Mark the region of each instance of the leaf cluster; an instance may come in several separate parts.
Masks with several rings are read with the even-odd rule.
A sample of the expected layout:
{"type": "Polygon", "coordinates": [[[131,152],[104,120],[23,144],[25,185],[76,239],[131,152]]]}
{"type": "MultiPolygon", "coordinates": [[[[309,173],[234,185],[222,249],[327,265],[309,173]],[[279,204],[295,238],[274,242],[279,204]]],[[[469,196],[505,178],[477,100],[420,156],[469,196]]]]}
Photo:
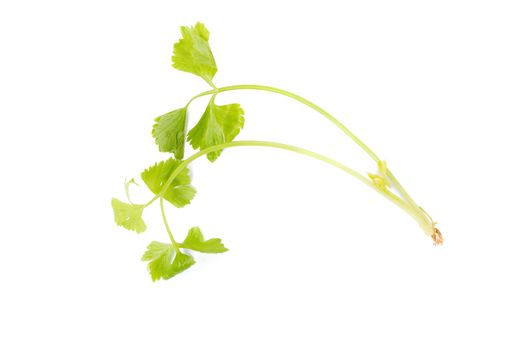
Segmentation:
{"type": "MultiPolygon", "coordinates": [[[[202,116],[193,128],[187,133],[188,105],[179,108],[155,118],[152,130],[152,135],[160,151],[172,154],[171,158],[155,163],[141,173],[141,178],[151,192],[155,195],[154,199],[161,198],[176,207],[181,208],[191,203],[196,194],[196,189],[192,186],[190,170],[183,163],[186,141],[196,150],[202,150],[215,145],[231,142],[244,126],[244,112],[239,104],[217,105],[213,94],[202,116]]],[[[192,266],[196,261],[187,251],[206,253],[222,253],[228,251],[219,238],[205,239],[199,227],[192,227],[182,243],[176,242],[165,220],[166,227],[172,243],[151,242],[141,260],[148,262],[148,269],[153,281],[171,278],[192,266]]],[[[193,26],[181,27],[182,38],[174,44],[172,60],[174,68],[199,76],[214,88],[213,79],[217,71],[216,63],[209,44],[209,32],[201,22],[193,26]]],[[[147,227],[142,217],[143,211],[150,203],[143,205],[128,203],[112,198],[112,204],[115,222],[120,226],[137,233],[144,233],[147,227]]],[[[208,159],[213,162],[220,156],[221,151],[207,153],[208,159]]],[[[136,182],[132,180],[126,183],[125,189],[129,200],[129,185],[136,182]]],[[[160,206],[164,217],[164,208],[160,206]]]]}

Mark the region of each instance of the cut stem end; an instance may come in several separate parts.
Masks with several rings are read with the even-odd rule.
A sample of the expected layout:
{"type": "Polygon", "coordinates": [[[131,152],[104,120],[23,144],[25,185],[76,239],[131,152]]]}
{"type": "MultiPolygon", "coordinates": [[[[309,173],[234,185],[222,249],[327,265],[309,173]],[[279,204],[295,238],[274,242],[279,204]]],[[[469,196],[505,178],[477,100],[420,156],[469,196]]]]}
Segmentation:
{"type": "Polygon", "coordinates": [[[443,237],[441,233],[438,228],[434,227],[434,231],[431,237],[433,239],[434,243],[435,246],[442,245],[444,241],[443,237]]]}

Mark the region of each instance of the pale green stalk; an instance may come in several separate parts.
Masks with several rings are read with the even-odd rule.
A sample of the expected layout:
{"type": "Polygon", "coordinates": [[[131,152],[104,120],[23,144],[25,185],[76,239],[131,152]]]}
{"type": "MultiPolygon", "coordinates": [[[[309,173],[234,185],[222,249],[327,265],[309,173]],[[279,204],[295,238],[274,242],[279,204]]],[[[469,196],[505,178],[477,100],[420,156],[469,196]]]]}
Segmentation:
{"type": "MultiPolygon", "coordinates": [[[[280,143],[264,141],[235,141],[233,142],[213,146],[198,152],[189,157],[180,163],[170,176],[159,193],[150,200],[145,206],[149,205],[157,199],[162,197],[168,188],[170,183],[191,163],[195,160],[211,152],[222,150],[227,148],[253,146],[260,147],[267,147],[280,149],[297,153],[319,160],[342,170],[356,178],[382,195],[411,216],[425,229],[427,225],[426,216],[422,217],[417,210],[393,193],[388,190],[382,190],[376,187],[372,181],[353,169],[337,161],[323,155],[298,147],[280,143]]],[[[173,237],[169,230],[170,240],[173,237]]]]}
{"type": "Polygon", "coordinates": [[[235,85],[218,88],[204,92],[195,96],[189,101],[188,105],[197,98],[203,96],[222,92],[238,90],[259,90],[271,92],[286,96],[290,98],[294,99],[318,112],[335,125],[357,144],[373,159],[377,162],[381,159],[362,141],[343,124],[336,118],[319,106],[308,100],[298,95],[288,91],[268,86],[244,84],[242,85],[235,85]]]}
{"type": "MultiPolygon", "coordinates": [[[[214,90],[206,91],[195,96],[188,102],[187,107],[194,100],[202,96],[228,91],[241,90],[257,90],[266,91],[279,94],[293,99],[311,108],[319,113],[332,123],[346,135],[351,139],[371,157],[376,163],[381,160],[368,146],[335,117],[319,106],[308,100],[298,95],[288,91],[268,86],[258,85],[244,84],[242,85],[235,85],[218,88],[214,87],[214,90]]],[[[435,231],[434,227],[434,223],[430,217],[411,197],[391,171],[387,169],[386,175],[395,188],[396,188],[403,199],[412,207],[414,212],[417,213],[417,220],[422,227],[426,234],[432,237],[435,231]]]]}
{"type": "Polygon", "coordinates": [[[175,240],[171,230],[168,223],[166,216],[163,202],[163,198],[161,197],[159,201],[160,203],[161,212],[164,225],[169,236],[170,240],[172,244],[175,248],[178,253],[179,251],[179,247],[176,241],[175,240]]]}

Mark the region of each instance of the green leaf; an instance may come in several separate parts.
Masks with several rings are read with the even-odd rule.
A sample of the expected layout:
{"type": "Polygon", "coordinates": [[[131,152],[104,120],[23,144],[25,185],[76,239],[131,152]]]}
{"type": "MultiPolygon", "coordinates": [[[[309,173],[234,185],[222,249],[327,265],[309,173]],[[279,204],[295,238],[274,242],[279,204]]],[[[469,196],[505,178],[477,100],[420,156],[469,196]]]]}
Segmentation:
{"type": "Polygon", "coordinates": [[[176,159],[184,159],[185,128],[186,126],[186,115],[187,111],[186,108],[182,108],[170,112],[155,119],[155,123],[152,130],[152,134],[161,152],[169,152],[174,153],[176,159]]]}
{"type": "Polygon", "coordinates": [[[199,227],[192,227],[189,231],[187,236],[181,246],[183,248],[189,249],[205,253],[223,253],[229,250],[222,244],[221,239],[213,238],[205,241],[203,235],[199,227]]]}
{"type": "Polygon", "coordinates": [[[196,263],[192,256],[184,254],[179,252],[180,253],[177,253],[174,260],[171,265],[171,267],[170,274],[168,278],[170,278],[184,271],[196,263]]]}
{"type": "MultiPolygon", "coordinates": [[[[244,112],[239,104],[216,105],[213,98],[212,98],[200,120],[188,133],[188,140],[194,149],[198,149],[202,150],[215,145],[231,142],[238,134],[244,125],[244,112]]],[[[212,162],[216,160],[221,153],[221,151],[207,153],[207,158],[212,162]]]]}
{"type": "MultiPolygon", "coordinates": [[[[196,191],[194,187],[190,185],[191,180],[189,174],[189,170],[186,166],[170,184],[162,197],[174,205],[179,208],[183,207],[191,202],[195,195],[196,191]]],[[[142,179],[154,194],[160,194],[163,187],[167,182],[170,176],[181,163],[181,161],[171,158],[167,160],[157,163],[151,167],[143,171],[141,175],[142,179]]]]}
{"type": "Polygon", "coordinates": [[[208,42],[209,38],[209,32],[202,23],[198,22],[195,26],[187,27],[181,27],[182,38],[174,46],[172,59],[173,67],[179,70],[191,73],[201,77],[210,84],[217,70],[216,64],[208,42]]]}
{"type": "Polygon", "coordinates": [[[114,213],[114,219],[117,224],[118,225],[135,232],[140,233],[144,232],[146,229],[146,225],[142,218],[142,214],[144,206],[140,205],[136,205],[123,202],[113,197],[111,202],[114,213]]]}
{"type": "Polygon", "coordinates": [[[172,244],[168,244],[154,241],[148,245],[147,250],[142,257],[142,261],[149,261],[148,265],[148,269],[151,275],[152,280],[155,281],[162,279],[160,278],[167,280],[189,268],[195,263],[193,257],[182,253],[177,253],[175,248],[172,244]]]}

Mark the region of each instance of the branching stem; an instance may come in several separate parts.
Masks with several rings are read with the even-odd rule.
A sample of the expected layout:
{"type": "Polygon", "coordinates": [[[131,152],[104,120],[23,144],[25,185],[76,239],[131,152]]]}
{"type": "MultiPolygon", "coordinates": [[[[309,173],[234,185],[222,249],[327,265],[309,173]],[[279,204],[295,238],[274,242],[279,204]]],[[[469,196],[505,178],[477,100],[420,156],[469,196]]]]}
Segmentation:
{"type": "MultiPolygon", "coordinates": [[[[241,90],[258,90],[270,92],[282,95],[293,99],[311,108],[319,113],[332,123],[369,155],[377,164],[381,159],[367,145],[352,132],[340,121],[324,109],[303,97],[288,91],[268,86],[260,85],[244,84],[242,85],[235,85],[227,86],[203,92],[195,96],[188,102],[187,107],[194,100],[200,97],[212,94],[215,95],[222,92],[241,90]]],[[[386,170],[386,175],[394,187],[407,204],[411,207],[413,212],[417,213],[418,221],[427,235],[431,236],[435,233],[434,223],[422,208],[416,203],[389,169],[386,170]]]]}
{"type": "MultiPolygon", "coordinates": [[[[161,191],[148,202],[145,206],[149,205],[157,199],[162,197],[169,187],[170,183],[191,163],[197,159],[211,152],[222,150],[227,148],[252,146],[261,147],[267,147],[280,149],[297,153],[322,161],[348,173],[376,191],[413,217],[424,229],[428,224],[426,216],[420,214],[420,211],[415,209],[405,201],[393,193],[388,190],[382,190],[376,187],[372,181],[353,169],[337,161],[318,153],[294,146],[280,143],[264,141],[235,141],[233,142],[213,146],[198,152],[189,157],[181,163],[173,172],[165,183],[161,191]]],[[[167,231],[172,239],[171,231],[167,231]]]]}

